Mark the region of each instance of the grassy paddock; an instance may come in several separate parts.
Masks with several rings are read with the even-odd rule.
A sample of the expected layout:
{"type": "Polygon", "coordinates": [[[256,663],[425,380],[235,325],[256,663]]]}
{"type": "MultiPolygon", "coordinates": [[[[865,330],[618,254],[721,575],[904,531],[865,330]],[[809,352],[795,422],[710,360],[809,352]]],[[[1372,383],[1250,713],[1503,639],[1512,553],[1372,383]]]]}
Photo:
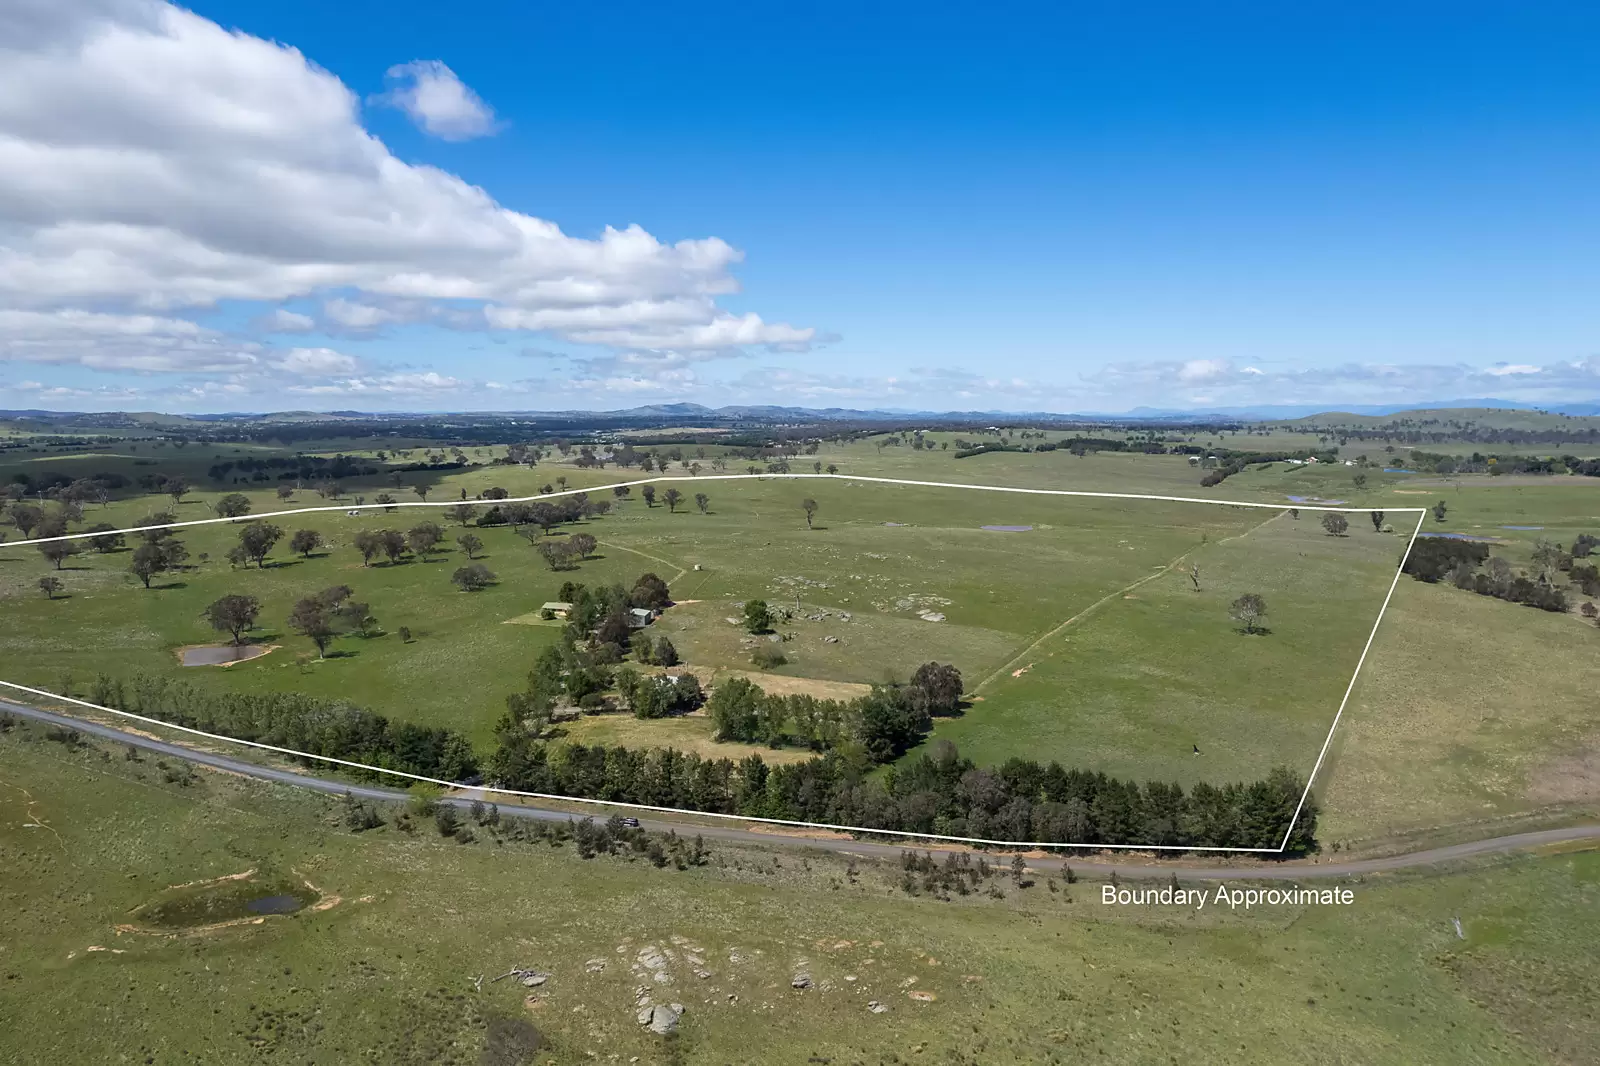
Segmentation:
{"type": "Polygon", "coordinates": [[[389,826],[353,836],[342,828],[336,801],[205,772],[188,788],[166,783],[153,759],[126,762],[119,751],[67,751],[27,726],[0,737],[0,894],[0,1009],[7,1021],[6,1061],[310,1061],[465,1064],[482,1062],[492,1019],[524,1019],[545,1036],[539,1064],[638,1059],[639,1063],[834,1062],[1329,1062],[1328,1048],[1361,1063],[1583,1062],[1600,1038],[1591,990],[1600,973],[1589,945],[1600,928],[1600,856],[1593,852],[1519,858],[1461,873],[1378,878],[1356,885],[1351,907],[1157,911],[1102,906],[1097,885],[989,878],[987,891],[945,902],[900,888],[900,867],[790,851],[713,847],[708,866],[681,871],[609,856],[583,861],[567,847],[496,842],[487,829],[463,846],[424,828],[411,837],[389,826]],[[335,906],[178,940],[114,931],[164,888],[249,871],[311,881],[335,906]],[[689,1008],[676,1038],[653,1038],[634,1020],[638,987],[689,1008]],[[516,965],[552,974],[538,990],[486,980],[516,965]],[[638,962],[646,947],[672,953],[657,984],[638,962]],[[803,970],[813,987],[796,992],[790,978],[803,970]],[[696,978],[691,954],[713,975],[696,978]]]}

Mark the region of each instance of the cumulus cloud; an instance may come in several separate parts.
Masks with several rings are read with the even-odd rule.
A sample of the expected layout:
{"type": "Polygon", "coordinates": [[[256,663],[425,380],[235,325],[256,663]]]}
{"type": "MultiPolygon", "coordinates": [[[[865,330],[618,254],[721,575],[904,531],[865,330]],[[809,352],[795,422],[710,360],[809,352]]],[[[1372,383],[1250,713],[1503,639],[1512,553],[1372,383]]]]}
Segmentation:
{"type": "Polygon", "coordinates": [[[385,74],[391,88],[373,100],[400,109],[423,131],[447,141],[461,141],[492,135],[498,129],[493,110],[446,65],[439,60],[419,60],[391,67],[385,74]]]}
{"type": "MultiPolygon", "coordinates": [[[[160,0],[15,1],[0,16],[0,305],[41,318],[0,344],[6,357],[119,369],[208,372],[235,369],[260,357],[246,342],[232,343],[184,319],[184,312],[229,301],[276,303],[305,298],[321,302],[322,326],[348,332],[373,331],[400,317],[462,328],[532,331],[562,340],[610,346],[704,351],[755,348],[801,349],[819,341],[814,330],[726,312],[716,300],[739,289],[731,271],[742,255],[715,236],[665,244],[635,224],[575,238],[548,221],[502,206],[487,192],[437,168],[400,161],[359,122],[359,101],[347,87],[294,48],[234,31],[160,0]],[[154,323],[141,341],[79,319],[80,354],[40,341],[37,331],[65,328],[66,316],[98,314],[154,323]]],[[[463,104],[452,104],[443,66],[412,71],[406,83],[420,113],[444,129],[465,130],[463,104]]],[[[309,316],[280,309],[270,314],[268,330],[305,333],[309,316]]]]}
{"type": "Polygon", "coordinates": [[[260,344],[236,340],[188,320],[149,314],[121,314],[65,308],[53,310],[14,309],[0,310],[0,358],[12,361],[89,367],[93,369],[144,372],[239,372],[261,366],[260,344]]]}
{"type": "Polygon", "coordinates": [[[1112,364],[1082,378],[1084,396],[1099,400],[1137,395],[1143,403],[1161,406],[1232,406],[1273,403],[1298,404],[1384,404],[1488,398],[1534,403],[1600,395],[1600,357],[1541,365],[1504,363],[1486,367],[1464,364],[1347,363],[1328,367],[1235,365],[1229,360],[1158,361],[1112,364]]]}
{"type": "Polygon", "coordinates": [[[311,384],[294,384],[287,386],[287,391],[301,395],[331,397],[393,397],[398,396],[423,397],[458,392],[474,386],[473,383],[432,371],[409,373],[396,373],[374,376],[345,378],[311,384]]]}
{"type": "Polygon", "coordinates": [[[258,321],[258,328],[267,333],[304,333],[313,331],[316,326],[315,320],[310,316],[278,307],[258,321]]]}
{"type": "Polygon", "coordinates": [[[352,374],[360,370],[360,361],[353,357],[327,347],[307,348],[300,347],[289,350],[276,360],[278,368],[291,374],[307,377],[327,377],[352,374]]]}

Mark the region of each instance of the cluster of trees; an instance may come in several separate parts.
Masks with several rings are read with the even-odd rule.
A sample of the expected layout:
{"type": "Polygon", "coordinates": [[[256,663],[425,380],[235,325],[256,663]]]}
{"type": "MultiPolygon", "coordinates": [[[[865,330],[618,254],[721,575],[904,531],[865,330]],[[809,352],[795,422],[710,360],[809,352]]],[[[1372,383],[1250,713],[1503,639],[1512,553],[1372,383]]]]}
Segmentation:
{"type": "Polygon", "coordinates": [[[624,665],[615,672],[614,683],[624,704],[637,718],[648,719],[672,716],[691,712],[705,703],[705,695],[696,675],[688,673],[654,675],[644,674],[624,665]]]}
{"type": "Polygon", "coordinates": [[[1308,450],[1267,452],[1241,451],[1226,449],[1216,449],[1211,452],[1219,461],[1219,465],[1205,474],[1200,483],[1204,487],[1212,487],[1253,465],[1267,464],[1295,459],[1306,460],[1315,459],[1319,462],[1335,462],[1337,457],[1337,448],[1317,451],[1308,450]]]}
{"type": "Polygon", "coordinates": [[[1553,612],[1565,612],[1569,605],[1566,591],[1552,582],[1553,575],[1563,569],[1571,569],[1573,582],[1587,594],[1600,594],[1600,572],[1586,564],[1573,565],[1572,556],[1562,551],[1560,545],[1541,540],[1536,546],[1533,557],[1534,575],[1518,574],[1506,559],[1491,556],[1488,544],[1440,537],[1423,537],[1417,539],[1405,561],[1403,571],[1424,582],[1435,583],[1446,581],[1458,588],[1553,612]]]}
{"type": "Polygon", "coordinates": [[[578,533],[564,539],[554,540],[533,537],[529,538],[535,550],[552,570],[561,571],[575,568],[578,561],[590,558],[598,548],[598,540],[588,533],[578,533]]]}
{"type": "Polygon", "coordinates": [[[349,586],[341,585],[328,588],[314,595],[296,600],[287,622],[289,628],[311,640],[315,644],[320,658],[325,656],[327,647],[341,634],[355,633],[367,638],[377,632],[378,624],[370,609],[370,605],[352,599],[353,591],[349,586]]]}
{"type": "Polygon", "coordinates": [[[445,531],[436,523],[426,520],[404,533],[393,529],[361,530],[355,534],[353,545],[363,559],[363,566],[367,566],[379,555],[385,556],[391,565],[400,563],[409,553],[425,561],[444,539],[445,531]]]}
{"type": "Polygon", "coordinates": [[[631,626],[628,613],[631,609],[661,610],[671,604],[669,586],[654,573],[644,573],[629,590],[618,584],[593,587],[566,581],[557,593],[561,601],[571,605],[560,643],[541,652],[529,674],[525,690],[507,696],[507,712],[497,727],[497,731],[541,737],[555,707],[566,704],[585,710],[598,710],[605,705],[604,693],[617,681],[615,667],[631,649],[640,662],[675,665],[679,656],[668,638],[653,639],[649,631],[631,626]]]}
{"type": "Polygon", "coordinates": [[[502,505],[494,503],[475,523],[481,527],[510,525],[520,532],[526,527],[536,526],[547,533],[557,526],[608,513],[611,508],[611,500],[593,499],[586,493],[579,492],[548,501],[516,502],[502,505]]]}
{"type": "Polygon", "coordinates": [[[850,701],[820,699],[807,695],[770,695],[749,680],[732,677],[718,684],[706,706],[719,740],[766,744],[773,748],[794,744],[817,750],[847,749],[876,765],[896,759],[925,737],[935,716],[951,715],[959,711],[963,687],[960,671],[953,666],[930,662],[918,667],[908,684],[875,686],[869,694],[850,701]]]}
{"type": "MultiPolygon", "coordinates": [[[[741,815],[860,826],[871,829],[1081,844],[1159,844],[1171,846],[1278,847],[1302,794],[1303,782],[1287,769],[1277,769],[1260,781],[1217,786],[1201,783],[1186,791],[1176,784],[1140,783],[1014,758],[996,770],[982,770],[948,746],[873,777],[859,761],[837,751],[796,764],[769,766],[756,754],[740,760],[706,758],[668,748],[641,750],[595,745],[546,746],[512,735],[504,739],[487,764],[487,774],[495,785],[532,791],[741,815]]],[[[1285,854],[1297,857],[1315,849],[1316,805],[1308,800],[1285,854]]]]}
{"type": "Polygon", "coordinates": [[[190,554],[171,528],[156,528],[175,520],[170,513],[157,513],[146,517],[138,525],[142,527],[138,535],[140,542],[133,552],[129,569],[148,589],[156,575],[181,569],[190,554]]]}
{"type": "MultiPolygon", "coordinates": [[[[330,701],[293,693],[212,693],[160,677],[139,674],[126,684],[102,675],[92,684],[92,701],[180,725],[246,740],[457,782],[471,782],[479,773],[478,760],[468,739],[452,730],[397,722],[343,701],[330,701]]],[[[376,780],[382,775],[349,771],[376,780]]]]}

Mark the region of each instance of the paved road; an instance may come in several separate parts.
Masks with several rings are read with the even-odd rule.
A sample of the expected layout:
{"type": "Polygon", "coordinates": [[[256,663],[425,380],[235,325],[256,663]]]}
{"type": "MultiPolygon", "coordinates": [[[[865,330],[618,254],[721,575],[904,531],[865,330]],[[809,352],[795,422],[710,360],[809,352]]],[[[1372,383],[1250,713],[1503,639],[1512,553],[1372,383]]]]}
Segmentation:
{"type": "MultiPolygon", "coordinates": [[[[1079,856],[1068,860],[1030,859],[1029,866],[1037,872],[1054,872],[1069,862],[1077,873],[1091,877],[1166,878],[1173,875],[1190,880],[1265,880],[1294,882],[1315,879],[1349,879],[1372,873],[1436,865],[1467,858],[1575,840],[1600,839],[1600,824],[1520,833],[1405,854],[1356,861],[1263,863],[1243,860],[1236,865],[1190,865],[1180,862],[1120,863],[1079,856]]],[[[354,784],[265,766],[150,738],[97,723],[0,699],[0,711],[76,730],[90,735],[237,774],[337,795],[348,793],[358,798],[402,803],[409,798],[405,791],[354,784]]],[[[923,848],[824,836],[801,837],[788,833],[674,821],[658,817],[640,819],[644,829],[702,835],[706,839],[823,850],[837,853],[896,858],[908,850],[922,852],[923,848]]],[[[563,821],[576,817],[569,811],[502,803],[501,815],[547,821],[563,821]]],[[[445,800],[459,806],[470,806],[471,797],[445,800]]]]}

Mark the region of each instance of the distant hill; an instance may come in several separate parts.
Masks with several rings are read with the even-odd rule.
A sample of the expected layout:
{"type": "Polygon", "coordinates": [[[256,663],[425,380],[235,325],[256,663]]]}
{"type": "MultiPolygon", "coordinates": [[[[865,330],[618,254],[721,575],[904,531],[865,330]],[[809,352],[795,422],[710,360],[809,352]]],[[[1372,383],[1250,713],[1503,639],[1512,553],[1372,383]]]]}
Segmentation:
{"type": "Polygon", "coordinates": [[[1521,402],[1482,398],[1406,404],[1356,405],[1331,411],[1326,405],[1270,404],[1189,409],[1140,406],[1124,412],[1085,412],[816,408],[773,405],[729,405],[715,408],[692,402],[654,404],[606,411],[582,410],[466,412],[413,411],[409,412],[313,411],[239,412],[175,415],[146,412],[85,412],[28,410],[0,411],[0,420],[18,423],[68,425],[80,428],[143,427],[205,423],[297,423],[432,420],[443,418],[466,423],[507,419],[531,422],[595,422],[615,424],[715,425],[774,425],[824,422],[961,424],[1150,423],[1280,422],[1327,425],[1447,419],[1508,426],[1551,425],[1565,417],[1600,416],[1600,400],[1538,406],[1521,402]]]}

